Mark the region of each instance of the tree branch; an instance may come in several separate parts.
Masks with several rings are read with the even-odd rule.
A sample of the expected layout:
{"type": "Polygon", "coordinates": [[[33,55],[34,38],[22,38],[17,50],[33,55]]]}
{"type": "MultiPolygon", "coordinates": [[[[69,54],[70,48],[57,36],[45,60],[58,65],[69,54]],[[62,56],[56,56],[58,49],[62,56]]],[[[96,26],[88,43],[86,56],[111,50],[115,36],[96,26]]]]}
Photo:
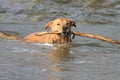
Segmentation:
{"type": "Polygon", "coordinates": [[[97,35],[90,34],[79,32],[72,32],[70,33],[78,36],[86,37],[99,40],[103,41],[114,44],[120,44],[120,42],[112,39],[110,38],[105,37],[97,35]]]}
{"type": "MultiPolygon", "coordinates": [[[[116,40],[114,40],[110,38],[104,37],[99,35],[95,35],[81,32],[76,31],[78,32],[73,31],[75,32],[71,31],[71,34],[79,36],[86,37],[94,39],[103,41],[114,44],[120,44],[120,42],[116,40]]],[[[60,34],[57,32],[43,32],[35,35],[41,36],[47,34],[60,34]]]]}

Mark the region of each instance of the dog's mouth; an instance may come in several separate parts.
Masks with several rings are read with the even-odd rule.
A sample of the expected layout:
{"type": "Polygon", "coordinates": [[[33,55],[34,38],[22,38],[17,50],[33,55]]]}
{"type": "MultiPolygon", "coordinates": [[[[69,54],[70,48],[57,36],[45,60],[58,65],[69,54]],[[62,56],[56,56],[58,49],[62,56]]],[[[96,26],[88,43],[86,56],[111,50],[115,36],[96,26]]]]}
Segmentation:
{"type": "Polygon", "coordinates": [[[61,32],[62,36],[66,37],[71,34],[70,33],[71,30],[67,27],[63,27],[62,30],[62,34],[61,32]]]}
{"type": "Polygon", "coordinates": [[[56,30],[55,33],[56,33],[64,37],[68,37],[70,35],[71,31],[71,29],[67,27],[63,27],[61,31],[56,30]]]}

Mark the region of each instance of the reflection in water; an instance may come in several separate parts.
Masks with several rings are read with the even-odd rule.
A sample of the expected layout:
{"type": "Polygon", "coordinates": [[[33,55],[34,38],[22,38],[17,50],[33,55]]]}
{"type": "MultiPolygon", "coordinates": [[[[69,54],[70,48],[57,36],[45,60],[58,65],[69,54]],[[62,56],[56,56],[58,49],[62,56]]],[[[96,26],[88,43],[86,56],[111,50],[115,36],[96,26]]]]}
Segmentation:
{"type": "MultiPolygon", "coordinates": [[[[66,66],[66,63],[70,61],[72,57],[70,53],[70,48],[67,46],[60,46],[62,47],[57,47],[57,49],[55,50],[50,51],[49,55],[51,66],[49,66],[49,67],[51,74],[59,74],[59,72],[68,71],[70,70],[68,69],[72,66],[66,66]]],[[[68,77],[61,75],[63,76],[59,75],[55,76],[57,75],[48,75],[48,80],[62,80],[66,78],[68,78],[68,77]]]]}
{"type": "Polygon", "coordinates": [[[52,50],[49,54],[49,56],[51,60],[51,64],[61,63],[59,62],[64,61],[62,62],[66,61],[69,57],[70,55],[69,52],[69,48],[67,47],[63,47],[65,46],[57,48],[55,49],[57,50],[52,50]]]}
{"type": "Polygon", "coordinates": [[[68,45],[63,45],[61,44],[57,46],[55,44],[54,49],[50,50],[42,49],[46,51],[45,52],[44,54],[39,53],[35,53],[33,54],[34,60],[35,61],[31,61],[33,62],[28,64],[31,65],[35,66],[40,69],[42,69],[41,72],[42,70],[42,74],[44,74],[45,78],[45,80],[64,80],[68,79],[66,80],[71,80],[71,76],[65,75],[63,74],[69,72],[73,66],[71,65],[71,61],[73,61],[73,55],[71,53],[70,46],[68,45]]]}

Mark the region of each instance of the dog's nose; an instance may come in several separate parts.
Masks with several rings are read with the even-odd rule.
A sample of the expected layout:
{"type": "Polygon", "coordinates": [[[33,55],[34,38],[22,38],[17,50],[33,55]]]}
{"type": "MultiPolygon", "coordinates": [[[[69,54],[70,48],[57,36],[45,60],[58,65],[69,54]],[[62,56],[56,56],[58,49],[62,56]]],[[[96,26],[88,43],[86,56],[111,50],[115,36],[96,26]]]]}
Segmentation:
{"type": "Polygon", "coordinates": [[[66,30],[67,30],[67,27],[64,27],[61,29],[66,30]]]}

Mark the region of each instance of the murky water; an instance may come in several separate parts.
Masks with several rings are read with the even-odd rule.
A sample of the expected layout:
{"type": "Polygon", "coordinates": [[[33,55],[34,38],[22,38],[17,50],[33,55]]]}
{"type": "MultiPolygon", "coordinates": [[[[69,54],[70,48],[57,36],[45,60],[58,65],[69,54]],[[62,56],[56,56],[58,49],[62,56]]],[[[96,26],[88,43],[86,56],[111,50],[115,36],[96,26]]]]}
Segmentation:
{"type": "MultiPolygon", "coordinates": [[[[74,46],[73,47],[69,47],[64,45],[59,45],[59,47],[54,46],[56,45],[50,44],[40,44],[32,43],[30,44],[18,41],[2,39],[0,39],[0,80],[119,80],[120,78],[119,73],[120,75],[120,45],[117,45],[104,42],[92,39],[81,37],[77,37],[77,35],[73,41],[74,46]]],[[[116,8],[109,9],[105,8],[106,9],[100,9],[96,11],[87,11],[82,8],[84,7],[79,7],[79,3],[76,8],[76,6],[71,4],[72,6],[68,5],[68,4],[61,6],[61,4],[59,4],[55,10],[54,5],[50,5],[54,9],[49,9],[49,12],[50,10],[52,14],[50,14],[43,20],[39,22],[31,22],[31,23],[27,21],[25,22],[19,22],[12,23],[15,21],[9,22],[9,21],[5,23],[4,20],[0,25],[0,30],[3,31],[8,31],[17,35],[21,37],[23,37],[33,32],[40,31],[44,31],[44,27],[45,23],[49,21],[51,19],[56,17],[60,14],[59,12],[63,11],[62,15],[63,15],[74,20],[77,24],[77,28],[73,28],[74,31],[79,31],[94,34],[96,34],[112,38],[120,41],[120,23],[119,25],[120,19],[120,13],[119,6],[116,6],[116,8]],[[70,13],[67,15],[64,13],[65,12],[70,13]]]]}

